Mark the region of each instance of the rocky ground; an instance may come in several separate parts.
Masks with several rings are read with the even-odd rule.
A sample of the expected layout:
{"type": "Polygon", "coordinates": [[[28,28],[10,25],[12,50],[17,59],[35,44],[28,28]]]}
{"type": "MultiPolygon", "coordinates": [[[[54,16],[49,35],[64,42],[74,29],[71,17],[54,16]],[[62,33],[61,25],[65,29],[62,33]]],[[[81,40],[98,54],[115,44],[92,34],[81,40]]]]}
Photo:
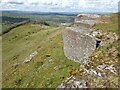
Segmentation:
{"type": "Polygon", "coordinates": [[[93,36],[94,36],[100,41],[99,44],[99,45],[89,58],[87,58],[83,60],[80,63],[80,68],[76,70],[70,70],[69,72],[69,76],[71,76],[64,81],[62,83],[59,87],[58,85],[58,89],[62,88],[66,89],[67,88],[118,88],[119,86],[119,82],[118,84],[119,78],[119,73],[118,75],[119,70],[119,67],[118,62],[119,58],[118,43],[118,35],[116,33],[112,32],[107,32],[100,30],[94,30],[93,36]]]}

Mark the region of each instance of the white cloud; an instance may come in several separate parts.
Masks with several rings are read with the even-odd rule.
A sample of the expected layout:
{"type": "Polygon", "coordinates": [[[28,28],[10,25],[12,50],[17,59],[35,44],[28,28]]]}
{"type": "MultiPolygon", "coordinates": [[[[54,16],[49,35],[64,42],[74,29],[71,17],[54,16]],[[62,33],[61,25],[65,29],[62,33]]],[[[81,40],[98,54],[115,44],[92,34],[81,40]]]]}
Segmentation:
{"type": "Polygon", "coordinates": [[[77,11],[75,12],[82,12],[87,11],[96,12],[94,11],[102,12],[100,11],[106,12],[110,11],[113,12],[117,11],[118,5],[117,5],[119,0],[2,0],[0,4],[1,8],[0,6],[0,10],[26,10],[31,11],[29,10],[38,11],[59,11],[57,12],[62,11],[73,12],[77,11]],[[24,3],[20,5],[19,3],[24,3]],[[10,3],[11,2],[13,3],[10,3]]]}
{"type": "Polygon", "coordinates": [[[92,11],[105,12],[114,12],[119,10],[117,10],[118,8],[118,4],[119,0],[79,0],[79,8],[82,8],[79,10],[87,10],[88,12],[88,10],[92,11]]]}

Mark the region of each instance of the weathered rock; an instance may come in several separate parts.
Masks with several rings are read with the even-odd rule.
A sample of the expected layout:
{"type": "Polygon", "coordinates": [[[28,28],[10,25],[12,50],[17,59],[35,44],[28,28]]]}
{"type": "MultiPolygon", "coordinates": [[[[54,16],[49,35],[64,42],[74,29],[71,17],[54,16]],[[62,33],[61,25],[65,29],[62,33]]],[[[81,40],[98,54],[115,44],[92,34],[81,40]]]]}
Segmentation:
{"type": "Polygon", "coordinates": [[[31,61],[33,57],[35,57],[38,53],[39,52],[35,51],[26,58],[25,59],[23,62],[16,63],[12,65],[12,66],[16,68],[18,66],[22,64],[27,63],[31,61]]]}
{"type": "Polygon", "coordinates": [[[77,27],[71,27],[67,28],[65,31],[64,29],[64,34],[63,38],[64,42],[64,52],[66,57],[72,60],[74,60],[78,62],[81,62],[84,58],[88,58],[93,52],[96,48],[96,38],[90,34],[94,31],[90,30],[89,30],[77,27]]]}
{"type": "Polygon", "coordinates": [[[98,69],[102,71],[107,70],[108,70],[113,73],[117,75],[117,71],[115,67],[113,66],[115,65],[108,65],[105,64],[97,66],[98,69]]]}
{"type": "Polygon", "coordinates": [[[93,18],[92,19],[100,18],[102,16],[95,14],[80,14],[76,16],[79,17],[86,18],[87,16],[87,19],[93,18]]]}
{"type": "Polygon", "coordinates": [[[101,18],[100,18],[102,22],[106,23],[111,21],[112,17],[109,15],[101,15],[101,18]]]}
{"type": "Polygon", "coordinates": [[[84,26],[87,27],[91,27],[97,24],[98,23],[100,23],[100,20],[101,16],[100,15],[92,14],[79,14],[75,19],[75,21],[74,21],[76,25],[84,26]]]}
{"type": "Polygon", "coordinates": [[[23,62],[24,63],[30,62],[32,58],[38,54],[38,53],[39,52],[35,51],[27,57],[23,62]]]}
{"type": "Polygon", "coordinates": [[[58,86],[56,90],[69,90],[73,89],[74,90],[82,88],[87,88],[87,86],[85,80],[78,80],[73,76],[71,76],[65,80],[62,84],[58,86]]]}
{"type": "MultiPolygon", "coordinates": [[[[71,27],[67,28],[64,32],[64,37],[63,35],[64,41],[64,51],[65,55],[67,58],[81,63],[80,68],[80,70],[72,70],[75,72],[73,73],[70,72],[70,77],[68,78],[57,87],[57,90],[61,90],[62,89],[67,90],[71,89],[75,90],[79,88],[85,88],[90,87],[88,88],[103,87],[109,87],[108,85],[108,83],[111,87],[113,83],[115,87],[118,87],[118,83],[116,83],[118,80],[118,75],[117,77],[118,71],[117,73],[118,68],[116,65],[116,63],[118,60],[116,56],[118,55],[118,52],[114,46],[111,47],[110,45],[116,41],[118,40],[118,38],[117,34],[110,32],[102,32],[101,30],[97,31],[91,30],[92,29],[85,27],[88,25],[89,28],[97,23],[106,23],[110,21],[111,21],[111,17],[108,15],[97,15],[85,14],[81,14],[83,15],[78,15],[76,19],[75,20],[75,24],[79,24],[77,27],[71,27]],[[93,53],[93,52],[99,45],[102,46],[93,53]],[[113,81],[113,77],[115,78],[113,81]],[[85,25],[82,25],[83,24],[85,25]]],[[[73,25],[75,26],[77,25],[73,25]]]]}

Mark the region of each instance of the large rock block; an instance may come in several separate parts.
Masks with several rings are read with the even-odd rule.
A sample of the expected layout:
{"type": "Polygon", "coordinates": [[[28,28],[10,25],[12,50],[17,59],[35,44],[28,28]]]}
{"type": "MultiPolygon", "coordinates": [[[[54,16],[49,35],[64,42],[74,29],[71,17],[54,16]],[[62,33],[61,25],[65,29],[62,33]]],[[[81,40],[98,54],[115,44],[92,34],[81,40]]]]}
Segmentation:
{"type": "Polygon", "coordinates": [[[100,15],[92,14],[79,14],[75,19],[75,21],[74,21],[76,25],[84,26],[87,27],[91,27],[97,24],[98,23],[100,23],[100,20],[101,16],[100,15]]]}
{"type": "Polygon", "coordinates": [[[69,27],[68,29],[67,27],[65,31],[64,29],[64,34],[63,38],[64,42],[64,52],[65,56],[69,59],[74,60],[78,62],[81,62],[84,58],[88,58],[93,52],[96,48],[96,41],[95,37],[94,37],[90,34],[94,31],[90,30],[89,30],[77,27],[69,27]]]}

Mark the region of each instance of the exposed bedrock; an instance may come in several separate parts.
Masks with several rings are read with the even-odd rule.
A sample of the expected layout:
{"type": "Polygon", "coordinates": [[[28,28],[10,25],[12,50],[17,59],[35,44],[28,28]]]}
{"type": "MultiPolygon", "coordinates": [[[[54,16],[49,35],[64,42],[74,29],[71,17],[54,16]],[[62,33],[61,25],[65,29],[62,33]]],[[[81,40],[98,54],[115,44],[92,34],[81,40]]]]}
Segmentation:
{"type": "Polygon", "coordinates": [[[111,17],[109,15],[105,15],[91,14],[81,14],[77,15],[77,16],[74,21],[75,25],[83,26],[88,28],[91,27],[95,26],[97,24],[102,23],[106,23],[111,21],[111,17]]]}
{"type": "Polygon", "coordinates": [[[93,35],[94,34],[92,30],[85,29],[78,27],[68,27],[68,29],[67,27],[65,31],[64,29],[64,34],[63,38],[64,42],[64,53],[66,57],[77,62],[81,62],[84,58],[88,58],[93,52],[96,48],[97,44],[97,40],[96,39],[93,35]]]}
{"type": "Polygon", "coordinates": [[[100,18],[102,17],[100,15],[94,14],[79,14],[75,19],[74,23],[77,25],[79,25],[87,27],[91,27],[99,23],[101,23],[100,18]]]}

